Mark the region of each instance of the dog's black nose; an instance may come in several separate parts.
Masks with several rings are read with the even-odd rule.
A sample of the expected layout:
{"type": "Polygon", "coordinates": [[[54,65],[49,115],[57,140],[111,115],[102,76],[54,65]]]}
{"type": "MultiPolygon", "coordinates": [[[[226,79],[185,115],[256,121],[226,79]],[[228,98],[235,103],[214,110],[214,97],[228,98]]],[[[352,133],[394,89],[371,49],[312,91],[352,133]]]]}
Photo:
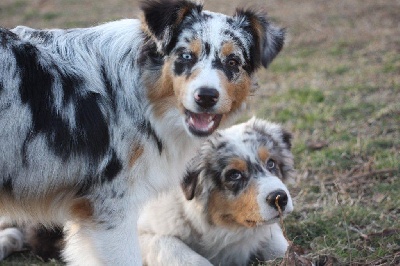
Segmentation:
{"type": "Polygon", "coordinates": [[[282,211],[284,211],[288,201],[288,197],[287,193],[283,190],[277,190],[275,191],[274,191],[267,196],[267,201],[270,206],[276,208],[274,209],[278,210],[278,208],[276,205],[276,200],[278,204],[282,211]]]}
{"type": "Polygon", "coordinates": [[[205,108],[210,108],[214,106],[218,101],[219,97],[219,93],[216,89],[207,87],[201,87],[195,91],[194,96],[195,101],[200,107],[205,108]]]}

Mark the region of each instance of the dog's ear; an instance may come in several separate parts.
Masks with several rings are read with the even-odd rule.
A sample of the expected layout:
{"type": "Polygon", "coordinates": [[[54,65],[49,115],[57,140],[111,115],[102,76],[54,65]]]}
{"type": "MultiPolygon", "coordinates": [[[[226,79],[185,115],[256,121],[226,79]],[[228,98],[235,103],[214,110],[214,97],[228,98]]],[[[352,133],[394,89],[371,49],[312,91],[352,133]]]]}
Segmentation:
{"type": "Polygon", "coordinates": [[[184,0],[171,0],[167,1],[153,0],[148,1],[142,1],[141,6],[143,13],[143,24],[145,32],[151,36],[156,41],[159,52],[169,52],[173,47],[173,39],[177,32],[180,24],[188,16],[198,14],[202,11],[202,5],[198,5],[190,1],[184,0]]]}
{"type": "Polygon", "coordinates": [[[183,179],[181,182],[181,187],[185,196],[187,200],[191,200],[194,198],[196,189],[198,186],[199,178],[200,172],[201,174],[202,168],[201,151],[198,151],[197,155],[189,161],[189,162],[186,169],[186,174],[185,174],[183,179]]]}
{"type": "Polygon", "coordinates": [[[267,18],[265,14],[247,9],[237,9],[234,17],[239,21],[241,27],[252,35],[254,40],[251,50],[251,61],[255,63],[254,68],[258,68],[262,64],[266,68],[273,60],[276,56],[281,50],[284,44],[285,36],[285,30],[281,28],[275,26],[270,23],[267,18]]]}
{"type": "Polygon", "coordinates": [[[196,188],[198,181],[198,177],[200,173],[200,171],[196,170],[188,170],[181,183],[181,187],[187,200],[192,200],[194,197],[196,188]]]}

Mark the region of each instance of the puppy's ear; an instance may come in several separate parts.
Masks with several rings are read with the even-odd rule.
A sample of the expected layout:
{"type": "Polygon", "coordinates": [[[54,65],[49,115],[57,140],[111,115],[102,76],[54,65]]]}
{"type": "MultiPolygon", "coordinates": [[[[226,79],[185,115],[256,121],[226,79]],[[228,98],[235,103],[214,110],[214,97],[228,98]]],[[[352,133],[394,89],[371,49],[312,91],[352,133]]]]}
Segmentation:
{"type": "Polygon", "coordinates": [[[282,130],[282,139],[284,143],[286,143],[287,146],[289,150],[291,149],[292,145],[292,134],[289,132],[283,129],[282,130]]]}
{"type": "Polygon", "coordinates": [[[188,170],[181,183],[181,187],[187,200],[192,200],[194,197],[196,188],[198,181],[198,177],[200,173],[200,171],[192,171],[188,170]]]}
{"type": "Polygon", "coordinates": [[[241,9],[237,9],[234,17],[240,22],[242,28],[253,36],[253,43],[251,49],[251,62],[254,62],[254,68],[257,69],[261,63],[266,69],[276,56],[281,50],[283,46],[285,38],[285,30],[272,25],[268,20],[265,14],[264,14],[250,10],[241,9]]]}
{"type": "Polygon", "coordinates": [[[180,23],[188,16],[198,14],[202,11],[202,6],[186,0],[172,0],[168,1],[152,0],[141,2],[141,8],[143,12],[143,25],[144,31],[152,37],[156,41],[159,51],[168,53],[172,49],[174,44],[173,40],[177,33],[180,23]]]}

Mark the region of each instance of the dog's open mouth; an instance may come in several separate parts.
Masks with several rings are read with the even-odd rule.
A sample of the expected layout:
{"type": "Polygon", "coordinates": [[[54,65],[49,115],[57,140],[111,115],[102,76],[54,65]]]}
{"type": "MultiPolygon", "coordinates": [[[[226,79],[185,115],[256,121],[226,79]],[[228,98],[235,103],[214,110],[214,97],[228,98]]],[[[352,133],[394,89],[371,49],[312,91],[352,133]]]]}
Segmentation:
{"type": "Polygon", "coordinates": [[[197,113],[189,112],[191,111],[186,110],[185,115],[186,113],[186,122],[191,133],[197,136],[203,137],[204,136],[208,136],[215,131],[216,127],[217,129],[222,119],[222,114],[197,113]]]}

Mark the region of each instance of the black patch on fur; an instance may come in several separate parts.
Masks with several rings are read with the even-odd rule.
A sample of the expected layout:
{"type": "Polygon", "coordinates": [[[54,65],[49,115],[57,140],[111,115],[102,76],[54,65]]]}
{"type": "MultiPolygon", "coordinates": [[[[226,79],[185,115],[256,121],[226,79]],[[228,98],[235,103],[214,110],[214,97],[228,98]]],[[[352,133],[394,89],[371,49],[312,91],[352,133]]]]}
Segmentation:
{"type": "Polygon", "coordinates": [[[180,61],[181,60],[178,60],[174,62],[174,74],[178,76],[182,75],[184,72],[188,72],[188,68],[186,63],[185,65],[185,63],[180,61]]]}
{"type": "Polygon", "coordinates": [[[265,171],[259,163],[251,163],[249,159],[247,163],[250,176],[255,177],[259,176],[258,175],[258,173],[262,173],[265,172],[265,171]]]}
{"type": "Polygon", "coordinates": [[[282,130],[282,137],[284,144],[285,142],[287,146],[289,150],[290,150],[292,146],[291,142],[292,138],[292,134],[291,133],[284,130],[282,130]]]}
{"type": "Polygon", "coordinates": [[[35,30],[30,34],[31,38],[34,38],[40,41],[40,42],[45,44],[48,43],[52,42],[54,38],[53,34],[51,32],[44,30],[35,30]]]}
{"type": "Polygon", "coordinates": [[[149,138],[150,138],[155,142],[161,156],[161,154],[163,149],[163,145],[162,142],[152,127],[149,121],[147,120],[142,120],[139,126],[139,130],[143,133],[149,138]]]}
{"type": "Polygon", "coordinates": [[[163,55],[158,52],[155,42],[153,41],[149,38],[144,37],[146,41],[145,42],[140,53],[138,61],[139,65],[144,68],[151,71],[160,71],[164,63],[164,59],[163,55]]]}
{"type": "Polygon", "coordinates": [[[106,70],[105,69],[105,65],[101,65],[100,70],[103,83],[107,93],[109,95],[111,103],[112,106],[114,111],[116,110],[116,104],[114,91],[111,80],[107,74],[106,70]]]}
{"type": "Polygon", "coordinates": [[[4,87],[2,82],[0,79],[0,93],[3,91],[4,87]]]}
{"type": "Polygon", "coordinates": [[[197,60],[196,56],[193,54],[191,54],[192,58],[193,59],[187,60],[183,59],[181,56],[182,53],[186,53],[184,49],[179,49],[177,50],[178,58],[174,63],[174,74],[179,76],[180,75],[184,74],[186,75],[190,75],[191,71],[197,60]]]}
{"type": "Polygon", "coordinates": [[[224,149],[228,144],[228,142],[226,141],[221,141],[221,143],[220,141],[216,147],[217,150],[224,149]]]}
{"type": "Polygon", "coordinates": [[[210,43],[206,42],[204,44],[204,55],[207,57],[210,55],[211,47],[210,43]]]}
{"type": "MultiPolygon", "coordinates": [[[[234,79],[235,75],[235,74],[239,72],[239,70],[237,66],[233,67],[231,67],[228,65],[223,63],[219,57],[217,52],[215,55],[215,58],[212,63],[212,67],[219,70],[223,71],[229,81],[231,81],[234,79]]],[[[225,60],[229,60],[228,58],[225,60]]]]}
{"type": "MultiPolygon", "coordinates": [[[[19,40],[18,36],[12,32],[6,29],[0,27],[0,43],[1,47],[6,48],[9,43],[13,43],[15,41],[19,40]]],[[[3,61],[2,63],[4,63],[3,61]]]]}
{"type": "Polygon", "coordinates": [[[87,176],[82,180],[84,180],[83,183],[79,184],[79,186],[77,189],[76,197],[82,197],[87,195],[90,194],[90,191],[94,185],[94,180],[91,175],[87,176]]]}
{"type": "Polygon", "coordinates": [[[32,127],[31,132],[27,137],[25,145],[25,152],[30,139],[39,134],[45,134],[49,147],[53,150],[55,154],[66,160],[73,154],[86,154],[90,159],[96,160],[103,156],[109,145],[109,136],[108,127],[99,105],[100,100],[100,96],[94,93],[88,93],[82,97],[79,90],[83,84],[83,79],[77,76],[71,75],[67,75],[59,70],[55,64],[51,65],[46,68],[39,62],[40,53],[33,45],[26,43],[12,47],[16,60],[21,79],[20,92],[22,103],[26,104],[30,107],[32,116],[32,127]],[[52,88],[56,78],[59,78],[62,85],[61,89],[64,93],[63,102],[64,106],[71,102],[75,106],[76,116],[76,128],[71,129],[67,121],[64,121],[54,105],[55,101],[52,88]],[[55,72],[51,74],[50,69],[55,72]]]}
{"type": "Polygon", "coordinates": [[[13,189],[12,177],[8,177],[3,180],[3,182],[2,187],[5,192],[12,193],[13,189]]]}
{"type": "Polygon", "coordinates": [[[49,229],[41,225],[36,228],[31,228],[27,233],[27,237],[26,241],[28,245],[31,249],[34,254],[40,257],[45,261],[48,261],[52,259],[61,260],[61,251],[66,243],[63,240],[64,235],[61,227],[56,227],[49,229]]]}
{"type": "Polygon", "coordinates": [[[79,131],[77,141],[73,145],[71,151],[75,150],[79,153],[86,153],[95,160],[105,153],[109,146],[109,135],[107,122],[106,122],[99,105],[101,95],[91,92],[84,97],[79,99],[77,105],[77,111],[76,118],[79,131]]]}
{"type": "Polygon", "coordinates": [[[121,162],[114,151],[113,150],[111,159],[108,163],[104,171],[104,175],[107,181],[110,182],[115,178],[122,169],[122,164],[121,162]]]}

